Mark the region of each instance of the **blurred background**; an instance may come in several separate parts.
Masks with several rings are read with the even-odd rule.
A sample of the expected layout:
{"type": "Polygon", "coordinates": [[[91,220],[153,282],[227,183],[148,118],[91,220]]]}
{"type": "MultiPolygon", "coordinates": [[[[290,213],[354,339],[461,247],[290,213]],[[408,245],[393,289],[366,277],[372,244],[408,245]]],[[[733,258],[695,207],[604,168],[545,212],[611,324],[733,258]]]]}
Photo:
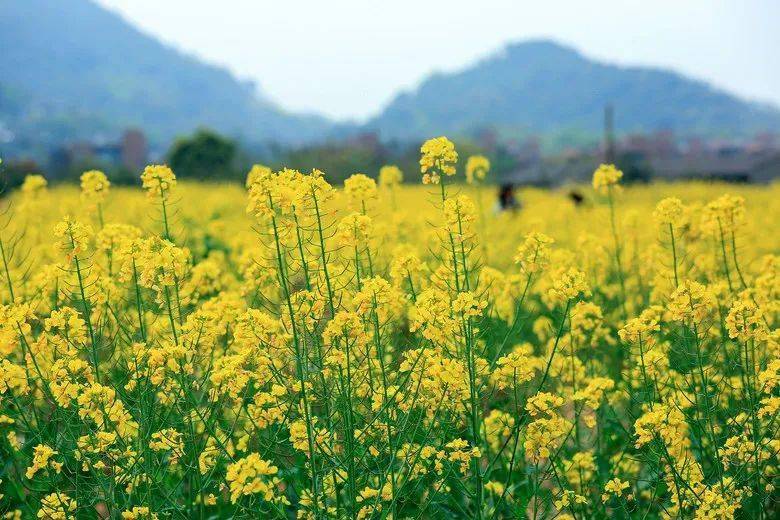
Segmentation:
{"type": "Polygon", "coordinates": [[[780,2],[770,0],[531,2],[485,0],[479,3],[399,0],[388,4],[353,0],[327,2],[224,0],[0,0],[0,154],[7,183],[18,183],[27,173],[43,173],[52,181],[74,180],[86,169],[102,168],[115,183],[134,182],[148,162],[168,162],[182,179],[242,180],[251,163],[324,170],[334,183],[358,171],[375,176],[381,164],[396,163],[413,179],[421,140],[443,134],[455,140],[463,156],[481,152],[491,158],[493,182],[544,185],[587,180],[601,161],[617,162],[629,180],[708,178],[742,182],[768,182],[780,175],[780,68],[778,64],[780,2]]]}

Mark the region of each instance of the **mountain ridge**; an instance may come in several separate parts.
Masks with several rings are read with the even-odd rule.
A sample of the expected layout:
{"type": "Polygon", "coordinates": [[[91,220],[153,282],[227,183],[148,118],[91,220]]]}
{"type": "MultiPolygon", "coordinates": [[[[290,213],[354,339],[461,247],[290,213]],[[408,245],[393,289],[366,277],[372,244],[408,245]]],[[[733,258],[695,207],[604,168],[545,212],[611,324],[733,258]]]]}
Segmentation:
{"type": "Polygon", "coordinates": [[[763,131],[780,132],[780,109],[770,104],[745,100],[702,81],[663,68],[613,64],[589,58],[572,47],[544,39],[517,41],[453,72],[436,72],[423,79],[416,87],[400,92],[366,122],[334,121],[318,115],[289,113],[269,99],[251,81],[241,80],[226,68],[182,51],[141,30],[119,14],[90,0],[27,0],[0,3],[0,70],[6,71],[0,78],[0,148],[8,148],[8,135],[14,137],[13,145],[22,152],[39,151],[38,157],[67,141],[115,139],[126,127],[141,127],[159,150],[179,136],[206,126],[251,145],[272,142],[290,146],[346,137],[375,130],[383,141],[417,141],[439,134],[470,138],[489,128],[508,136],[559,134],[598,141],[601,134],[604,106],[615,106],[617,133],[645,132],[668,128],[682,135],[740,137],[763,131]]]}
{"type": "Polygon", "coordinates": [[[771,104],[745,100],[710,84],[661,67],[616,65],[588,58],[574,48],[544,39],[536,39],[513,43],[455,72],[431,74],[414,88],[400,93],[367,123],[367,127],[379,131],[384,139],[418,138],[433,133],[468,134],[492,126],[530,133],[570,130],[597,131],[601,129],[604,107],[609,103],[616,108],[619,131],[627,132],[669,129],[685,134],[741,136],[763,130],[780,131],[780,109],[771,104]],[[656,104],[652,110],[646,110],[643,104],[656,104]]]}
{"type": "Polygon", "coordinates": [[[115,135],[122,127],[137,126],[144,128],[152,141],[167,142],[202,125],[251,141],[273,140],[290,143],[303,142],[322,137],[330,128],[330,122],[319,116],[289,114],[259,94],[252,85],[238,79],[226,69],[200,60],[166,44],[140,30],[119,15],[89,0],[25,0],[21,2],[5,2],[0,5],[0,66],[6,73],[0,80],[0,116],[22,136],[36,136],[43,140],[91,138],[105,134],[115,135]]]}

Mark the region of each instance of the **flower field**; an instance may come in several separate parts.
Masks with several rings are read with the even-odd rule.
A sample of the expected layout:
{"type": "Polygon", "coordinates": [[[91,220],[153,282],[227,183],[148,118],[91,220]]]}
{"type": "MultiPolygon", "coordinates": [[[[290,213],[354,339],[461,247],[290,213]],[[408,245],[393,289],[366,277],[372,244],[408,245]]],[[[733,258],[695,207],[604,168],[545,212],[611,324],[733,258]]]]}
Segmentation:
{"type": "Polygon", "coordinates": [[[49,186],[41,176],[29,176],[20,190],[0,200],[0,512],[3,518],[412,518],[547,519],[632,518],[778,518],[780,387],[780,187],[700,183],[621,185],[622,172],[606,164],[594,172],[592,186],[578,187],[585,200],[576,205],[565,190],[521,189],[519,210],[497,213],[485,157],[459,158],[450,140],[436,137],[422,145],[419,173],[383,167],[377,180],[355,173],[341,188],[329,185],[322,173],[252,167],[245,186],[179,182],[167,166],[147,166],[135,188],[112,187],[100,171],[85,172],[81,186],[49,186]]]}

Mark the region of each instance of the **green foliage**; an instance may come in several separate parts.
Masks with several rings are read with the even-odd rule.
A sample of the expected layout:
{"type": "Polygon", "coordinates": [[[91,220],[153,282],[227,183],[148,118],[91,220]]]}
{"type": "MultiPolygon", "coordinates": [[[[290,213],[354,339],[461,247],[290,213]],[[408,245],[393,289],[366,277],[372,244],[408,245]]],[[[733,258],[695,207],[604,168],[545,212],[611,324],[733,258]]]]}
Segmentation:
{"type": "Polygon", "coordinates": [[[623,178],[625,183],[640,182],[649,182],[653,175],[652,167],[645,158],[638,154],[634,153],[623,153],[618,156],[616,162],[617,166],[625,173],[623,178]]]}
{"type": "Polygon", "coordinates": [[[39,166],[34,161],[2,161],[0,164],[0,197],[21,185],[27,175],[34,174],[41,174],[42,172],[39,166]]]}
{"type": "Polygon", "coordinates": [[[173,145],[169,154],[169,164],[180,178],[192,178],[201,180],[212,179],[223,179],[236,177],[234,163],[236,152],[236,145],[230,140],[210,130],[200,129],[191,137],[178,139],[173,145]]]}

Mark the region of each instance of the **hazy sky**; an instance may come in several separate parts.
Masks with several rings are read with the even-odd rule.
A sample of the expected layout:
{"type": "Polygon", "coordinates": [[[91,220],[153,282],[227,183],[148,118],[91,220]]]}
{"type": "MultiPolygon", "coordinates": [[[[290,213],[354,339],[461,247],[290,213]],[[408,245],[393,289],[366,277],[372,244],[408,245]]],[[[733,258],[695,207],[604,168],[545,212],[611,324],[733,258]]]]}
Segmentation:
{"type": "Polygon", "coordinates": [[[547,37],[575,46],[588,56],[617,63],[665,66],[710,82],[748,98],[780,104],[780,0],[567,0],[495,0],[467,1],[385,0],[98,0],[169,44],[213,63],[224,65],[241,78],[255,80],[264,94],[289,110],[317,112],[339,118],[365,118],[377,112],[400,90],[413,87],[431,72],[457,70],[511,42],[528,38],[547,37]]]}

